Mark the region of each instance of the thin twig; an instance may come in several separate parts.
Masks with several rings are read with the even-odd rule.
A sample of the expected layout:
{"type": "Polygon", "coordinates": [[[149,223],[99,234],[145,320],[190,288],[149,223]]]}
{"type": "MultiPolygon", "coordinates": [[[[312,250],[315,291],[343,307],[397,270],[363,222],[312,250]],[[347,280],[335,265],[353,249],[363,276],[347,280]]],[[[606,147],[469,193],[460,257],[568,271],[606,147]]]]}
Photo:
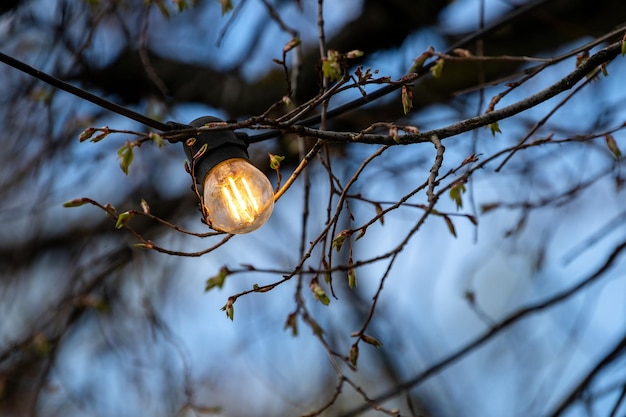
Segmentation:
{"type": "Polygon", "coordinates": [[[436,184],[436,180],[439,170],[443,163],[445,148],[437,136],[433,135],[431,138],[431,142],[432,142],[436,150],[436,154],[433,165],[430,170],[430,174],[428,178],[428,187],[426,191],[426,196],[427,194],[429,204],[433,204],[435,202],[435,198],[434,189],[436,184]]]}

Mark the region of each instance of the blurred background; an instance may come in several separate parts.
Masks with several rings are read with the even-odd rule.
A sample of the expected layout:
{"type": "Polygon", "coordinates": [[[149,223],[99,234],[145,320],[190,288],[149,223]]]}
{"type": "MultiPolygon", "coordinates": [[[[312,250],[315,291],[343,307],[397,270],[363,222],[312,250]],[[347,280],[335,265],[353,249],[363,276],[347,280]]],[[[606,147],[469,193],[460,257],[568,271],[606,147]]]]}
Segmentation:
{"type": "MultiPolygon", "coordinates": [[[[89,126],[145,132],[146,127],[52,87],[4,64],[0,65],[0,414],[6,416],[278,416],[316,414],[328,416],[622,416],[626,414],[626,225],[625,166],[619,150],[626,151],[626,63],[620,55],[600,73],[580,82],[575,88],[498,124],[500,133],[481,128],[446,139],[439,187],[465,180],[461,208],[447,191],[441,194],[434,213],[423,222],[427,181],[436,153],[431,143],[389,147],[364,167],[338,210],[339,192],[381,145],[329,143],[278,203],[268,223],[252,234],[236,236],[201,256],[187,256],[221,243],[223,236],[200,238],[180,233],[141,216],[129,224],[144,237],[178,256],[134,247],[138,240],[95,206],[63,207],[65,201],[84,197],[125,210],[140,210],[143,198],[152,213],[189,230],[205,233],[180,144],[141,145],[126,176],[120,169],[117,150],[135,136],[116,133],[97,143],[79,142],[79,134],[89,126]],[[220,310],[231,295],[279,281],[292,273],[296,275],[265,293],[251,293],[236,299],[233,322],[220,310]],[[360,343],[357,370],[346,361],[360,329],[383,344],[360,343]],[[366,225],[367,232],[356,241],[356,232],[338,252],[331,248],[333,237],[343,229],[358,231],[366,225]],[[310,279],[317,276],[331,303],[323,306],[308,289],[310,279]],[[205,289],[206,282],[225,267],[230,272],[222,288],[205,289]],[[550,142],[511,152],[523,138],[527,144],[550,138],[550,142]],[[375,215],[401,201],[405,202],[379,219],[375,215]],[[309,246],[331,224],[330,232],[317,245],[309,246]],[[348,286],[349,269],[356,275],[357,288],[348,286]],[[322,277],[331,265],[332,288],[322,277]]],[[[296,34],[303,43],[287,55],[295,105],[307,101],[321,89],[318,5],[322,5],[327,47],[343,52],[360,49],[365,55],[348,63],[396,80],[405,75],[415,59],[431,45],[437,52],[503,18],[504,24],[462,47],[473,55],[537,57],[543,60],[446,60],[440,77],[425,76],[413,84],[413,110],[405,116],[399,91],[328,121],[327,129],[357,132],[376,122],[393,122],[427,131],[485,113],[493,96],[507,91],[544,62],[550,64],[503,97],[496,109],[533,95],[568,75],[582,59],[625,36],[626,4],[621,0],[574,1],[440,0],[348,0],[320,2],[305,0],[149,0],[16,0],[0,5],[0,51],[100,96],[158,120],[186,123],[205,114],[236,121],[260,114],[288,92],[283,68],[271,60],[283,58],[283,48],[296,34]]],[[[251,159],[277,183],[266,153],[286,156],[280,170],[285,181],[314,140],[285,135],[250,146],[251,159]]],[[[330,99],[330,109],[362,95],[354,87],[330,99]]]]}

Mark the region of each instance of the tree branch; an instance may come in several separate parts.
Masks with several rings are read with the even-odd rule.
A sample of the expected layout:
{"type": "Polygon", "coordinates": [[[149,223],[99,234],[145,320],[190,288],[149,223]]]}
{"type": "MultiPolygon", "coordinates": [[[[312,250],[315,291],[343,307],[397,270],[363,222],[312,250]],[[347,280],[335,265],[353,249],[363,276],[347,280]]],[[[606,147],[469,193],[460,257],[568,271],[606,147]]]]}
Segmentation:
{"type": "Polygon", "coordinates": [[[371,144],[400,145],[429,142],[434,135],[441,140],[461,134],[478,128],[483,127],[518,114],[542,103],[571,88],[588,75],[599,66],[607,63],[617,57],[621,50],[622,41],[613,44],[597,52],[573,71],[557,82],[537,93],[517,102],[497,110],[464,120],[445,127],[419,133],[400,136],[398,141],[387,135],[365,134],[357,134],[349,132],[324,131],[299,125],[290,126],[285,124],[278,123],[277,127],[285,131],[318,138],[333,142],[349,143],[354,142],[371,144]]]}

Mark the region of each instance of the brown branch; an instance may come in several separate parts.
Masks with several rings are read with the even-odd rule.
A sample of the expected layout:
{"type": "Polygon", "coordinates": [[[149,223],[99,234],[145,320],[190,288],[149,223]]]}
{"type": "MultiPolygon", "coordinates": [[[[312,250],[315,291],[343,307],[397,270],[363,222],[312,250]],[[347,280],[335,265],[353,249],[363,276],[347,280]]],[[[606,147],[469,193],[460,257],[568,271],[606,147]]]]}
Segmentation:
{"type": "Polygon", "coordinates": [[[328,409],[336,402],[340,395],[342,391],[343,386],[347,379],[345,376],[340,376],[334,391],[330,399],[323,405],[313,412],[301,415],[301,417],[316,417],[323,413],[324,411],[328,409]]]}
{"type": "Polygon", "coordinates": [[[415,134],[408,134],[399,137],[399,141],[388,135],[381,135],[344,132],[324,131],[299,125],[290,126],[279,122],[276,127],[285,131],[318,138],[333,142],[348,143],[356,142],[370,144],[399,145],[428,142],[434,134],[442,140],[506,119],[536,106],[575,86],[582,79],[599,66],[609,62],[617,57],[621,50],[622,42],[616,42],[591,56],[574,70],[557,82],[535,94],[510,105],[497,110],[440,128],[415,134]]]}
{"type": "Polygon", "coordinates": [[[445,148],[437,136],[433,135],[431,138],[431,141],[435,147],[436,151],[436,156],[428,178],[428,188],[426,192],[428,199],[429,203],[431,203],[437,199],[434,193],[434,190],[438,173],[443,163],[445,148]]]}
{"type": "MultiPolygon", "coordinates": [[[[545,124],[555,113],[575,96],[584,88],[597,79],[599,73],[597,71],[594,75],[589,77],[582,83],[573,90],[565,97],[528,131],[526,135],[519,141],[518,145],[521,146],[545,124]]],[[[509,153],[495,170],[498,173],[510,159],[514,156],[518,149],[514,149],[511,153],[509,153]]]]}

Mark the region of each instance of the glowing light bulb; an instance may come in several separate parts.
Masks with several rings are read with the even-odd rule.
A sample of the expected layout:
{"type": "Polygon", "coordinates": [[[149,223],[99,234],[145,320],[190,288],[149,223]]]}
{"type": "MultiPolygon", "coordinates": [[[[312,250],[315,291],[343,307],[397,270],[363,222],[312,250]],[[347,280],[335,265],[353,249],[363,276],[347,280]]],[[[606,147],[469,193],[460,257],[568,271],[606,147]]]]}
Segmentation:
{"type": "Polygon", "coordinates": [[[235,234],[242,234],[256,230],[266,222],[272,213],[274,202],[274,193],[271,183],[265,175],[247,160],[243,158],[231,158],[216,164],[205,176],[203,184],[203,203],[206,209],[212,227],[217,230],[235,234]]]}
{"type": "MultiPolygon", "coordinates": [[[[202,194],[203,214],[207,223],[215,230],[236,234],[248,233],[261,227],[271,215],[274,204],[274,193],[272,185],[266,176],[248,161],[247,143],[247,134],[226,129],[198,130],[195,135],[184,141],[184,150],[188,159],[195,189],[202,194]]],[[[221,119],[211,116],[203,116],[186,125],[170,122],[173,128],[180,129],[215,127],[224,123],[221,119]]]]}

